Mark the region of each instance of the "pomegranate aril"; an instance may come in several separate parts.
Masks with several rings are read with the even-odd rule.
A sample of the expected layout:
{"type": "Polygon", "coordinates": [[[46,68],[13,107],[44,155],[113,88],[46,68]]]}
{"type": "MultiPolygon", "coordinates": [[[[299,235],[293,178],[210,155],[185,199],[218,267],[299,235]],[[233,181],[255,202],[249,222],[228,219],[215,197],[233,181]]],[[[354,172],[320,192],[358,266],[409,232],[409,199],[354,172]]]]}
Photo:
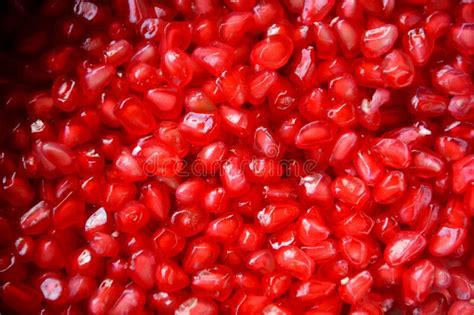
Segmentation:
{"type": "Polygon", "coordinates": [[[103,257],[114,257],[118,255],[120,247],[118,241],[110,235],[103,233],[99,232],[95,232],[92,236],[89,242],[89,246],[90,246],[92,251],[97,255],[103,257]]]}
{"type": "Polygon", "coordinates": [[[210,143],[214,141],[218,136],[220,132],[220,122],[217,115],[213,113],[209,114],[192,112],[190,112],[184,116],[179,126],[179,129],[183,136],[185,140],[192,144],[199,145],[205,145],[210,143]]]}
{"type": "Polygon", "coordinates": [[[295,58],[291,66],[290,80],[305,88],[309,88],[314,86],[317,82],[316,67],[316,57],[315,50],[311,47],[307,47],[301,49],[297,51],[295,58]]]}
{"type": "Polygon", "coordinates": [[[389,51],[393,46],[398,36],[398,31],[395,25],[387,24],[365,31],[362,38],[361,49],[365,57],[370,58],[374,58],[379,57],[383,55],[389,51]]]}
{"type": "Polygon", "coordinates": [[[434,87],[438,90],[444,93],[452,95],[464,95],[469,94],[473,87],[472,80],[468,74],[464,72],[449,65],[444,65],[432,71],[431,76],[431,80],[434,87]]]}
{"type": "Polygon", "coordinates": [[[298,133],[295,138],[295,144],[298,148],[305,149],[309,149],[316,148],[322,145],[334,140],[335,134],[334,126],[330,123],[325,121],[314,121],[309,123],[302,127],[298,133]]]}
{"type": "Polygon", "coordinates": [[[365,181],[368,185],[372,185],[379,179],[380,179],[384,171],[384,167],[382,166],[380,162],[372,152],[368,151],[359,151],[354,158],[353,163],[356,171],[360,178],[365,181]]]}
{"type": "Polygon", "coordinates": [[[135,62],[129,64],[126,70],[125,76],[126,82],[131,89],[142,93],[146,91],[155,87],[159,83],[163,80],[161,72],[155,67],[146,63],[142,62],[135,62]]]}
{"type": "Polygon", "coordinates": [[[130,256],[128,263],[128,273],[131,279],[140,286],[146,289],[152,288],[155,284],[155,272],[157,263],[157,259],[155,256],[155,254],[148,250],[141,250],[134,253],[130,256]]]}
{"type": "Polygon", "coordinates": [[[145,304],[146,300],[145,293],[142,288],[132,283],[127,286],[121,293],[115,303],[110,310],[111,313],[141,313],[145,304]]]}
{"type": "Polygon", "coordinates": [[[474,175],[472,170],[472,166],[474,162],[474,155],[471,154],[461,159],[454,163],[452,167],[453,179],[452,188],[455,192],[460,193],[464,191],[468,185],[468,183],[472,182],[474,175]]]}
{"type": "Polygon", "coordinates": [[[314,262],[309,256],[296,246],[285,246],[277,250],[275,254],[275,260],[277,267],[283,271],[287,272],[294,277],[301,280],[308,280],[314,272],[314,262]]]}
{"type": "Polygon", "coordinates": [[[63,306],[68,303],[70,298],[67,284],[60,274],[54,273],[45,273],[37,279],[37,284],[46,304],[54,308],[59,308],[63,306]]]}
{"type": "Polygon", "coordinates": [[[358,25],[349,19],[346,19],[337,17],[332,20],[330,25],[333,29],[344,57],[348,58],[352,58],[360,53],[360,45],[361,35],[362,31],[358,25]]]}
{"type": "Polygon", "coordinates": [[[448,106],[448,99],[442,96],[435,94],[431,89],[420,87],[416,91],[411,100],[409,108],[410,112],[420,117],[435,117],[440,116],[445,113],[448,106]]]}
{"type": "Polygon", "coordinates": [[[319,213],[307,213],[298,219],[296,227],[298,238],[303,245],[309,245],[307,246],[315,245],[326,239],[329,235],[330,231],[323,219],[319,213]]]}
{"type": "Polygon", "coordinates": [[[287,37],[283,35],[274,35],[268,37],[262,41],[258,43],[253,47],[250,57],[253,63],[261,66],[268,69],[274,70],[280,68],[285,65],[288,61],[290,57],[293,50],[293,44],[291,40],[287,37]]]}
{"type": "Polygon", "coordinates": [[[46,231],[51,224],[51,215],[52,209],[48,203],[41,201],[26,212],[22,216],[20,219],[20,227],[24,233],[30,235],[34,235],[41,234],[46,231]]]}
{"type": "Polygon", "coordinates": [[[177,233],[170,229],[166,228],[159,228],[154,234],[153,240],[155,249],[158,252],[162,253],[167,257],[171,257],[175,256],[183,250],[185,245],[185,241],[183,237],[179,236],[177,233]]]}
{"type": "Polygon", "coordinates": [[[195,314],[218,315],[218,308],[216,304],[210,299],[195,297],[193,297],[188,299],[181,303],[175,311],[176,315],[195,314]]]}
{"type": "Polygon", "coordinates": [[[373,190],[373,195],[374,199],[377,203],[386,204],[394,203],[403,195],[406,190],[407,186],[406,179],[404,173],[400,171],[391,171],[383,175],[379,181],[375,186],[373,190]]]}
{"type": "Polygon", "coordinates": [[[338,52],[338,45],[337,40],[333,31],[329,26],[323,22],[314,22],[315,34],[315,43],[317,48],[316,50],[316,54],[319,58],[324,59],[330,59],[336,56],[338,52]]]}
{"type": "Polygon", "coordinates": [[[408,232],[400,232],[395,235],[387,244],[384,257],[387,263],[392,266],[396,266],[404,264],[415,259],[426,248],[427,242],[425,238],[421,235],[417,233],[406,231],[408,232]]]}
{"type": "Polygon", "coordinates": [[[427,260],[421,260],[415,263],[411,268],[404,273],[403,278],[403,291],[405,303],[410,304],[420,303],[424,301],[427,297],[431,289],[433,284],[435,267],[431,261],[427,260]]]}
{"type": "Polygon", "coordinates": [[[350,278],[346,278],[341,280],[341,285],[339,288],[339,292],[343,300],[351,304],[355,304],[361,300],[368,292],[370,290],[373,283],[373,277],[369,271],[363,271],[350,278]]]}
{"type": "Polygon", "coordinates": [[[2,299],[7,307],[17,312],[26,312],[37,311],[41,307],[41,303],[43,298],[41,294],[37,291],[29,286],[21,283],[7,282],[2,287],[0,293],[2,299]]]}
{"type": "Polygon", "coordinates": [[[227,299],[230,295],[232,291],[232,280],[233,272],[229,267],[217,265],[215,267],[202,270],[193,275],[191,282],[191,287],[193,292],[199,296],[212,298],[219,301],[223,301],[227,299]]]}
{"type": "Polygon", "coordinates": [[[414,175],[423,178],[430,178],[435,177],[439,175],[444,171],[445,165],[444,161],[433,153],[427,151],[417,150],[412,150],[412,159],[410,168],[414,175]]]}
{"type": "Polygon", "coordinates": [[[469,95],[457,96],[451,98],[448,105],[447,109],[452,116],[458,120],[467,121],[474,119],[474,99],[473,93],[469,95]]]}
{"type": "Polygon", "coordinates": [[[149,220],[150,216],[149,210],[141,203],[137,201],[132,201],[128,203],[116,213],[115,218],[118,230],[122,232],[128,233],[132,233],[136,232],[147,224],[149,220]]]}
{"type": "Polygon", "coordinates": [[[275,204],[271,204],[265,207],[256,214],[256,219],[260,225],[262,229],[266,232],[275,232],[289,224],[292,221],[296,219],[300,213],[300,209],[298,205],[294,203],[279,203],[275,204]]]}
{"type": "Polygon", "coordinates": [[[331,295],[335,290],[336,284],[332,282],[318,280],[316,279],[313,279],[305,281],[301,281],[297,283],[291,288],[290,292],[290,296],[298,302],[305,303],[310,303],[314,301],[331,295]]]}
{"type": "Polygon", "coordinates": [[[220,173],[221,177],[221,181],[225,190],[229,193],[229,196],[234,197],[242,196],[249,190],[250,186],[243,169],[242,160],[236,156],[232,156],[225,161],[222,165],[220,173]]]}
{"type": "Polygon", "coordinates": [[[247,32],[251,30],[253,25],[253,17],[251,13],[247,12],[232,12],[223,17],[222,21],[218,27],[219,35],[222,40],[230,44],[234,45],[241,41],[247,32]]]}
{"type": "Polygon", "coordinates": [[[399,50],[393,50],[392,52],[386,55],[382,63],[382,74],[386,85],[394,89],[399,89],[408,86],[413,82],[415,73],[413,64],[409,57],[406,54],[399,50]]]}
{"type": "Polygon", "coordinates": [[[156,128],[156,123],[151,113],[146,106],[146,105],[136,98],[128,98],[121,101],[115,111],[115,114],[119,120],[126,130],[132,133],[140,135],[144,135],[149,133],[156,128]]]}
{"type": "Polygon", "coordinates": [[[340,250],[343,257],[351,264],[357,268],[362,269],[368,266],[371,258],[372,250],[374,250],[373,241],[366,237],[362,238],[351,236],[346,236],[340,239],[340,250]]]}
{"type": "Polygon", "coordinates": [[[178,291],[186,287],[190,284],[190,279],[182,269],[175,262],[171,261],[164,261],[159,263],[156,270],[156,282],[159,289],[169,292],[173,292],[178,291]]]}
{"type": "Polygon", "coordinates": [[[370,197],[370,193],[368,188],[366,184],[360,179],[356,177],[350,176],[343,177],[338,177],[332,184],[332,190],[335,197],[341,201],[355,207],[360,208],[368,201],[370,197]]]}

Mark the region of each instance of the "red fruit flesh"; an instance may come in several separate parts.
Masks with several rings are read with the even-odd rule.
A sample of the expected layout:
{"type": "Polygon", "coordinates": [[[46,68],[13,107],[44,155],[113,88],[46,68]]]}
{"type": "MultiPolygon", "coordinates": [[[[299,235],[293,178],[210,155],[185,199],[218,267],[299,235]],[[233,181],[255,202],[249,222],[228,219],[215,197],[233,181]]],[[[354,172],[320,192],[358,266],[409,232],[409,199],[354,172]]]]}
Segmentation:
{"type": "Polygon", "coordinates": [[[171,314],[178,315],[445,314],[474,314],[474,150],[474,6],[471,0],[338,0],[110,0],[11,0],[2,2],[0,36],[5,43],[0,53],[0,314],[171,314]]]}

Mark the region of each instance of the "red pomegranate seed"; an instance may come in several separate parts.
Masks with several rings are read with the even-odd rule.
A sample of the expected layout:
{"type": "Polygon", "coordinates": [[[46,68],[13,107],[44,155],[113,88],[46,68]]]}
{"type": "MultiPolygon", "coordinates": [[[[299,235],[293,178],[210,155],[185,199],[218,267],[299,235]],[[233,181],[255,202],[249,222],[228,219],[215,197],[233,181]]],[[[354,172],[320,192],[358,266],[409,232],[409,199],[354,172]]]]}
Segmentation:
{"type": "Polygon", "coordinates": [[[296,246],[285,246],[277,250],[275,254],[275,261],[277,266],[282,270],[287,272],[294,277],[301,280],[308,280],[314,272],[314,262],[309,256],[296,246]]]}
{"type": "Polygon", "coordinates": [[[395,25],[387,24],[371,29],[367,30],[363,35],[361,46],[361,50],[365,57],[370,58],[374,58],[379,57],[387,53],[393,46],[398,36],[398,31],[395,25]]]}
{"type": "Polygon", "coordinates": [[[405,301],[409,304],[419,303],[424,301],[428,295],[430,291],[433,284],[435,267],[430,260],[421,260],[416,263],[408,270],[404,273],[403,278],[403,292],[405,301]]]}
{"type": "Polygon", "coordinates": [[[408,86],[413,82],[414,78],[414,67],[412,62],[408,56],[399,50],[393,50],[392,52],[386,55],[382,63],[382,73],[385,83],[390,87],[395,89],[399,89],[408,86]]]}
{"type": "Polygon", "coordinates": [[[269,69],[274,70],[280,68],[285,65],[288,61],[291,55],[293,48],[293,44],[291,40],[287,37],[283,35],[273,35],[256,44],[253,48],[250,57],[253,63],[269,69]]]}
{"type": "Polygon", "coordinates": [[[385,249],[384,258],[387,263],[392,266],[396,266],[401,265],[413,260],[423,251],[427,244],[426,240],[423,236],[416,233],[410,232],[399,232],[390,241],[385,249]]]}
{"type": "Polygon", "coordinates": [[[314,280],[301,281],[295,284],[291,289],[290,293],[290,297],[295,299],[298,302],[306,303],[329,296],[335,291],[336,284],[331,282],[318,280],[312,279],[314,280]]]}
{"type": "Polygon", "coordinates": [[[256,218],[262,229],[266,232],[274,232],[286,226],[290,222],[296,219],[300,213],[300,209],[297,204],[291,203],[281,203],[277,204],[271,204],[267,206],[260,211],[256,214],[256,218]]]}
{"type": "Polygon", "coordinates": [[[24,312],[37,311],[41,306],[41,304],[43,297],[39,292],[27,285],[19,283],[7,282],[2,286],[1,291],[1,295],[2,299],[6,304],[9,308],[24,312]]]}
{"type": "Polygon", "coordinates": [[[403,172],[399,171],[392,171],[386,173],[379,181],[374,187],[373,191],[373,195],[374,199],[377,203],[384,204],[388,204],[396,202],[400,197],[402,197],[407,188],[407,184],[405,176],[403,172]]]}
{"type": "Polygon", "coordinates": [[[347,278],[341,280],[341,285],[339,288],[339,293],[341,294],[341,298],[351,304],[355,304],[363,298],[368,292],[370,290],[373,283],[373,278],[369,271],[364,271],[359,273],[351,278],[347,279],[347,278]]]}

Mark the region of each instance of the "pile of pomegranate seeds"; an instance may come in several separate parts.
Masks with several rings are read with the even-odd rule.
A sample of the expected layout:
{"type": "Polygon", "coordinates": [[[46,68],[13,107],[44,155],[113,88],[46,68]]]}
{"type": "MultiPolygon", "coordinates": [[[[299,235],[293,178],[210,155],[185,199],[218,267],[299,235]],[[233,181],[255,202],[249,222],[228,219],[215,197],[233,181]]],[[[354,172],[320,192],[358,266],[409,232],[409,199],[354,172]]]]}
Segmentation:
{"type": "Polygon", "coordinates": [[[254,314],[280,315],[341,314],[474,314],[474,138],[474,3],[470,0],[159,0],[4,0],[0,21],[3,46],[0,74],[0,313],[5,314],[173,314],[177,315],[254,314]]]}

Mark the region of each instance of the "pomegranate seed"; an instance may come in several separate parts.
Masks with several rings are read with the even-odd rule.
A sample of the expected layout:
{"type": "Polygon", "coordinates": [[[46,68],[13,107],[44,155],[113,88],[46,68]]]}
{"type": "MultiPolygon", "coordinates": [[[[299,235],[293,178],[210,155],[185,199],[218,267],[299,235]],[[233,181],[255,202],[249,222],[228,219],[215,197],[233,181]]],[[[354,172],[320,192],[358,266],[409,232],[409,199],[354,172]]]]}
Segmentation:
{"type": "Polygon", "coordinates": [[[281,203],[279,204],[271,204],[267,206],[257,213],[256,217],[262,229],[266,232],[274,232],[286,226],[290,222],[296,219],[300,213],[300,209],[297,204],[291,203],[281,203]]]}
{"type": "Polygon", "coordinates": [[[387,263],[392,266],[397,266],[408,262],[413,260],[423,251],[427,244],[426,240],[423,236],[416,233],[410,232],[399,232],[390,241],[385,249],[384,258],[387,263]]]}
{"type": "Polygon", "coordinates": [[[183,261],[183,266],[184,270],[188,273],[192,273],[203,269],[212,266],[217,259],[219,255],[219,246],[214,242],[209,240],[201,239],[195,239],[189,246],[185,254],[183,261]]]}
{"type": "Polygon", "coordinates": [[[341,280],[341,286],[339,287],[339,291],[343,300],[351,304],[355,304],[363,298],[368,292],[370,290],[373,283],[373,277],[369,271],[363,271],[359,273],[351,278],[345,278],[341,280]]]}
{"type": "Polygon", "coordinates": [[[120,102],[120,103],[116,110],[116,114],[118,119],[124,127],[130,132],[142,135],[146,134],[153,130],[156,126],[156,123],[151,113],[142,102],[137,99],[133,98],[128,98],[120,102]]]}
{"type": "Polygon", "coordinates": [[[164,261],[159,263],[156,270],[156,282],[159,289],[169,292],[173,292],[178,291],[186,287],[190,284],[190,280],[186,273],[176,263],[172,261],[164,261]]]}
{"type": "Polygon", "coordinates": [[[290,57],[293,50],[293,44],[291,40],[287,37],[283,35],[273,35],[256,44],[253,48],[250,57],[253,63],[269,69],[274,70],[280,68],[285,65],[288,61],[290,57]]]}
{"type": "Polygon", "coordinates": [[[333,141],[334,136],[334,127],[329,123],[325,121],[314,121],[303,126],[298,133],[295,138],[295,145],[299,148],[303,149],[307,149],[314,148],[326,143],[333,141]]]}
{"type": "Polygon", "coordinates": [[[360,179],[356,177],[350,176],[343,177],[338,177],[332,184],[332,190],[335,197],[343,202],[348,204],[352,206],[361,207],[367,202],[370,197],[368,188],[364,182],[360,179]]]}
{"type": "Polygon", "coordinates": [[[41,306],[41,304],[43,297],[39,292],[27,285],[19,283],[7,282],[2,286],[1,291],[1,296],[6,306],[12,309],[23,312],[37,311],[41,306]]]}
{"type": "Polygon", "coordinates": [[[371,29],[367,30],[363,35],[361,46],[361,50],[365,57],[370,58],[374,58],[379,57],[387,53],[393,46],[398,36],[398,31],[395,25],[387,24],[371,29]]]}
{"type": "Polygon", "coordinates": [[[188,299],[179,305],[175,312],[176,315],[194,314],[217,315],[218,313],[218,308],[212,300],[203,298],[193,297],[188,299]]]}
{"type": "Polygon", "coordinates": [[[275,254],[275,261],[277,266],[282,270],[287,272],[294,277],[301,280],[308,280],[314,272],[314,262],[307,254],[297,247],[291,245],[289,246],[285,246],[277,250],[275,254]]]}
{"type": "Polygon", "coordinates": [[[208,144],[212,142],[218,137],[220,130],[220,123],[217,116],[214,114],[208,114],[192,112],[189,112],[183,119],[179,125],[179,129],[185,139],[192,144],[201,145],[208,144]]]}
{"type": "Polygon", "coordinates": [[[313,279],[305,281],[301,281],[291,288],[290,295],[294,299],[299,302],[306,303],[329,296],[335,291],[336,285],[335,283],[313,279]]]}
{"type": "Polygon", "coordinates": [[[193,292],[201,296],[215,299],[219,301],[223,301],[227,299],[230,295],[232,291],[232,271],[229,267],[217,265],[216,267],[201,270],[194,275],[191,282],[191,285],[193,292]]]}
{"type": "Polygon", "coordinates": [[[449,65],[444,65],[439,68],[434,70],[431,78],[433,86],[440,91],[447,94],[454,95],[463,95],[468,94],[471,89],[472,91],[472,81],[469,75],[463,71],[456,69],[449,65]]]}
{"type": "Polygon", "coordinates": [[[390,87],[396,89],[402,88],[408,86],[413,82],[414,78],[414,67],[412,62],[409,57],[399,50],[393,50],[392,52],[386,55],[382,63],[382,73],[385,83],[390,87]]]}
{"type": "Polygon", "coordinates": [[[391,171],[382,176],[379,182],[374,186],[373,192],[374,200],[378,203],[384,204],[388,204],[396,202],[400,197],[402,197],[407,188],[406,178],[403,172],[399,171],[391,171]]]}
{"type": "Polygon", "coordinates": [[[433,284],[435,268],[431,261],[427,260],[421,260],[416,263],[408,270],[404,273],[403,278],[403,289],[404,299],[410,304],[419,303],[424,301],[427,297],[430,291],[433,284]]]}

